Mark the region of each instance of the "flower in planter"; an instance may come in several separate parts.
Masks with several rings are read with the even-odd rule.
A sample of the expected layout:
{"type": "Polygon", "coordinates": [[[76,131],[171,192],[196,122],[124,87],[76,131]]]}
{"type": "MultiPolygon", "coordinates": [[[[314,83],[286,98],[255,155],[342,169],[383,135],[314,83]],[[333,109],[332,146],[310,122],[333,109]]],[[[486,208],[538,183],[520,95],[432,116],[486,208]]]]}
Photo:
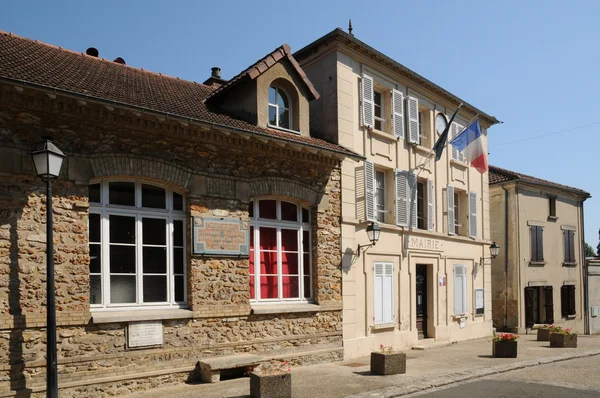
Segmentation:
{"type": "Polygon", "coordinates": [[[272,360],[269,362],[264,362],[254,369],[255,370],[249,369],[256,374],[261,376],[266,375],[273,375],[280,374],[291,373],[291,367],[287,361],[272,360]]]}
{"type": "Polygon", "coordinates": [[[520,336],[521,335],[510,333],[500,333],[495,335],[494,335],[492,339],[493,342],[506,341],[516,341],[520,336]]]}
{"type": "Polygon", "coordinates": [[[393,347],[392,345],[388,346],[381,344],[379,348],[379,352],[386,354],[390,354],[394,352],[393,347]]]}
{"type": "Polygon", "coordinates": [[[570,328],[562,328],[558,327],[558,329],[553,331],[553,333],[557,334],[568,335],[576,335],[577,333],[572,332],[572,329],[570,328]]]}

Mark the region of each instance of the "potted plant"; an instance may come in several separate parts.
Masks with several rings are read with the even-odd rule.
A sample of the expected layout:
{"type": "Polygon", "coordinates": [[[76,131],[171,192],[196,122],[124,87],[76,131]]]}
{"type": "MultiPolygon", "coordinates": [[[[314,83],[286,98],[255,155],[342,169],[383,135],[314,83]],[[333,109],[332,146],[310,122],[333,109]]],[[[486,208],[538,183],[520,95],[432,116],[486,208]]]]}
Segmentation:
{"type": "Polygon", "coordinates": [[[546,324],[539,327],[538,326],[537,333],[537,341],[549,341],[550,339],[550,334],[551,332],[561,330],[561,327],[553,324],[546,324]]]}
{"type": "Polygon", "coordinates": [[[252,398],[284,398],[292,396],[291,373],[291,369],[287,361],[272,360],[269,362],[261,363],[257,368],[251,369],[250,376],[250,394],[252,398]]]}
{"type": "Polygon", "coordinates": [[[492,348],[493,348],[492,353],[493,357],[498,358],[517,358],[517,340],[520,336],[518,334],[508,333],[501,333],[494,336],[492,340],[493,344],[492,348]]]}
{"type": "Polygon", "coordinates": [[[550,334],[550,347],[571,348],[577,348],[577,333],[572,333],[572,329],[568,328],[562,329],[555,331],[550,334]]]}
{"type": "Polygon", "coordinates": [[[385,346],[381,344],[379,350],[371,353],[370,368],[371,373],[381,375],[401,374],[406,373],[406,355],[404,352],[394,351],[392,346],[385,346]]]}

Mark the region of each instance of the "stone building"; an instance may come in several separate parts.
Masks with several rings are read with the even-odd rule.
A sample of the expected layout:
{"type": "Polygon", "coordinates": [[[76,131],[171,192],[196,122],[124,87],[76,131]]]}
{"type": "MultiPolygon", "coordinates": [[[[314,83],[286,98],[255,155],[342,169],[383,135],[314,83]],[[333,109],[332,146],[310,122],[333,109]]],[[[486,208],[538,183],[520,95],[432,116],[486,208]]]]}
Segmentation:
{"type": "Polygon", "coordinates": [[[453,137],[477,115],[482,128],[484,145],[487,150],[487,132],[498,120],[464,101],[340,29],[336,29],[295,53],[296,58],[322,96],[311,104],[311,130],[320,133],[321,137],[362,155],[366,161],[347,158],[342,164],[342,224],[344,328],[344,352],[346,358],[367,355],[382,344],[402,349],[419,344],[442,344],[492,335],[491,285],[489,261],[483,266],[482,261],[488,258],[491,242],[488,194],[488,173],[481,174],[465,162],[461,154],[449,146],[439,161],[434,161],[432,148],[459,104],[464,103],[451,127],[453,137]],[[370,244],[365,230],[372,221],[382,228],[379,242],[358,254],[358,246],[370,244]]]}
{"type": "Polygon", "coordinates": [[[127,66],[121,58],[114,61],[97,58],[97,51],[79,53],[1,32],[0,45],[0,394],[43,394],[45,387],[45,288],[45,185],[35,176],[29,152],[41,136],[52,135],[57,146],[67,155],[60,178],[53,184],[59,384],[62,396],[91,396],[119,394],[171,382],[184,382],[200,359],[239,353],[255,353],[265,358],[284,358],[296,365],[342,359],[341,160],[360,157],[344,147],[313,137],[310,130],[309,104],[320,96],[284,44],[227,82],[216,69],[204,85],[127,66]]]}
{"type": "Polygon", "coordinates": [[[552,323],[584,333],[586,310],[584,304],[584,230],[583,226],[584,214],[583,203],[591,194],[582,190],[496,167],[490,165],[490,211],[492,227],[492,238],[501,247],[499,256],[492,261],[492,299],[494,327],[504,330],[516,330],[521,333],[529,332],[535,325],[552,323]]]}

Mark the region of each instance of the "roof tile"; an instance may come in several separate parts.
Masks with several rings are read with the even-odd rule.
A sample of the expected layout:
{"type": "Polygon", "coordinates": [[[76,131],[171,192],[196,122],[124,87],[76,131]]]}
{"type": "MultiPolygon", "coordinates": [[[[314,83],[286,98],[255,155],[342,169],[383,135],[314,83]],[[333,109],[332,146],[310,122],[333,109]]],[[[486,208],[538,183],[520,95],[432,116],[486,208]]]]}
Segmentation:
{"type": "Polygon", "coordinates": [[[511,181],[520,181],[531,184],[548,186],[549,187],[568,191],[587,197],[592,197],[589,193],[583,190],[576,188],[541,179],[531,176],[516,172],[490,165],[489,168],[489,184],[493,185],[511,181]]]}

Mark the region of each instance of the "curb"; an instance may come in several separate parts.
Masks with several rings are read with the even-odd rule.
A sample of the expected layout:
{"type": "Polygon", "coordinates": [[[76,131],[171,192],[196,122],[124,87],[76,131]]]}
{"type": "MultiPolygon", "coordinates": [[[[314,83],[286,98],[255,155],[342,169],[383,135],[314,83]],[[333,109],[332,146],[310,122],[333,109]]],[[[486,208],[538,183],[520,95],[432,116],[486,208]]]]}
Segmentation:
{"type": "Polygon", "coordinates": [[[548,357],[489,368],[447,375],[435,380],[427,381],[420,385],[400,386],[392,386],[379,390],[375,390],[345,397],[346,398],[352,398],[369,397],[378,398],[383,397],[388,398],[404,396],[431,389],[446,386],[497,374],[505,373],[510,371],[558,362],[600,355],[600,349],[591,351],[548,357]]]}

